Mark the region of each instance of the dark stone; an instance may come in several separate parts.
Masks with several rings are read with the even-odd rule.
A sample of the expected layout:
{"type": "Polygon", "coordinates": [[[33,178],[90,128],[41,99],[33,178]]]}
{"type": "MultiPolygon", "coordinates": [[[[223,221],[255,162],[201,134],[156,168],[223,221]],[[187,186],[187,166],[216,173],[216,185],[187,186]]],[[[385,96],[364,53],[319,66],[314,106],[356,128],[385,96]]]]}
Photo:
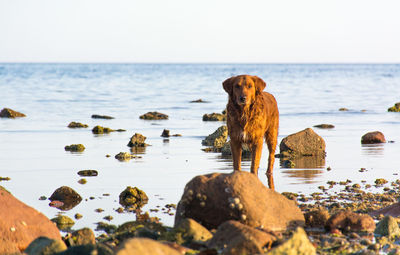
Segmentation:
{"type": "Polygon", "coordinates": [[[94,170],[82,170],[77,173],[77,174],[81,176],[96,176],[98,175],[98,171],[94,170]]]}
{"type": "Polygon", "coordinates": [[[147,204],[148,200],[148,198],[145,192],[141,190],[136,187],[133,188],[129,186],[119,195],[119,202],[122,206],[126,207],[130,207],[136,209],[138,209],[147,204]]]}
{"type": "Polygon", "coordinates": [[[210,113],[212,114],[204,114],[202,120],[205,121],[226,121],[227,117],[226,114],[214,113],[210,113]]]}
{"type": "Polygon", "coordinates": [[[116,131],[112,129],[107,127],[103,127],[98,125],[96,126],[92,129],[92,133],[97,134],[103,134],[107,133],[106,134],[111,132],[115,132],[116,131]]]}
{"type": "Polygon", "coordinates": [[[22,113],[15,111],[9,108],[3,108],[0,113],[0,117],[5,118],[11,118],[22,117],[26,117],[26,115],[22,113]]]}
{"type": "Polygon", "coordinates": [[[145,147],[148,145],[145,143],[146,137],[141,134],[137,133],[135,133],[130,139],[130,140],[127,146],[132,147],[145,147]]]}
{"type": "Polygon", "coordinates": [[[24,252],[29,255],[52,255],[56,253],[61,252],[67,249],[66,245],[63,241],[58,239],[59,240],[52,239],[45,237],[39,237],[36,239],[31,243],[29,245],[24,252]]]}
{"type": "Polygon", "coordinates": [[[87,124],[83,124],[78,122],[72,122],[70,123],[69,123],[68,127],[71,128],[87,128],[88,126],[87,124]]]}
{"type": "Polygon", "coordinates": [[[70,145],[65,146],[65,148],[63,148],[67,151],[76,152],[82,152],[86,149],[85,148],[83,144],[74,144],[70,145]]]}
{"type": "Polygon", "coordinates": [[[372,144],[381,143],[385,143],[386,141],[385,137],[383,133],[379,131],[372,131],[374,132],[369,132],[362,136],[361,141],[362,144],[372,144]]]}
{"type": "Polygon", "coordinates": [[[100,115],[94,114],[90,117],[96,119],[113,119],[115,118],[110,116],[104,115],[100,115]]]}
{"type": "Polygon", "coordinates": [[[56,254],[59,255],[86,255],[90,254],[103,255],[112,255],[115,253],[110,248],[104,245],[99,243],[100,244],[91,244],[75,246],[69,248],[65,251],[56,254]]]}
{"type": "Polygon", "coordinates": [[[51,195],[49,199],[50,201],[54,201],[54,200],[63,202],[64,204],[63,206],[59,207],[59,209],[64,210],[69,210],[71,209],[77,205],[82,201],[82,197],[74,190],[71,188],[66,186],[62,186],[54,191],[52,195],[51,195]]]}
{"type": "Polygon", "coordinates": [[[328,124],[321,124],[313,126],[315,127],[323,129],[331,129],[335,127],[334,125],[328,124]]]}
{"type": "Polygon", "coordinates": [[[396,103],[395,104],[395,105],[389,108],[388,107],[388,112],[400,112],[400,102],[396,103]]]}
{"type": "Polygon", "coordinates": [[[162,113],[156,112],[149,112],[140,116],[140,119],[151,120],[163,120],[168,119],[168,115],[162,113]]]}
{"type": "Polygon", "coordinates": [[[170,137],[170,130],[164,129],[161,135],[161,137],[170,137]]]}

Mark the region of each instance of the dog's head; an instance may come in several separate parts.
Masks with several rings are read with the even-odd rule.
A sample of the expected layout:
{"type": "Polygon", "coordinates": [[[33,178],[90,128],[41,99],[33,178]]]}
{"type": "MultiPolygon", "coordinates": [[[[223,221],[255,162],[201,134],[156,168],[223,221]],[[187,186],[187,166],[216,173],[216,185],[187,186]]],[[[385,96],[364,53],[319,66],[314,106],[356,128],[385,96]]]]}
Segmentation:
{"type": "Polygon", "coordinates": [[[231,100],[238,105],[243,106],[249,105],[254,102],[257,95],[261,94],[265,87],[266,87],[266,83],[260,78],[256,76],[244,75],[238,75],[240,76],[235,76],[228,79],[223,82],[223,86],[224,90],[228,93],[231,100]]]}

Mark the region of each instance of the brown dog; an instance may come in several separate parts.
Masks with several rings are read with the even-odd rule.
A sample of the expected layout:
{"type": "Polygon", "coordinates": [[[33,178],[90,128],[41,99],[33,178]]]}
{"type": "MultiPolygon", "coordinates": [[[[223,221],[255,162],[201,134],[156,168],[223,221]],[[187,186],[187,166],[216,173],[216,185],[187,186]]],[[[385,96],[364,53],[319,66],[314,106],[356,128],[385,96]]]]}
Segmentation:
{"type": "Polygon", "coordinates": [[[223,88],[229,95],[229,100],[227,106],[227,121],[228,131],[231,141],[231,147],[234,170],[241,170],[241,164],[242,144],[248,144],[252,154],[251,172],[258,176],[258,171],[263,145],[263,140],[264,136],[269,150],[269,154],[267,174],[268,178],[268,184],[271,189],[274,189],[273,178],[272,174],[275,157],[274,156],[277,143],[279,120],[279,114],[276,100],[272,94],[263,91],[266,85],[264,81],[256,76],[244,75],[240,75],[229,78],[223,82],[223,88]]]}

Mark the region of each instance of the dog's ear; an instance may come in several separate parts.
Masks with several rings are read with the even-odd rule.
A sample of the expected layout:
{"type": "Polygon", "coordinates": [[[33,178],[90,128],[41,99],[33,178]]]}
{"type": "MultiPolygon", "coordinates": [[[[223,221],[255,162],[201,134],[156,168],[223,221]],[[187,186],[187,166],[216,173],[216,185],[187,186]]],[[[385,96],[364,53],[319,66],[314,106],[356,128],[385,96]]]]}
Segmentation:
{"type": "Polygon", "coordinates": [[[233,86],[233,82],[235,77],[232,77],[227,79],[223,82],[223,86],[224,90],[229,94],[230,97],[232,94],[233,86]]]}
{"type": "Polygon", "coordinates": [[[257,76],[252,76],[252,78],[255,84],[256,92],[257,93],[259,94],[263,91],[266,86],[266,84],[262,79],[257,76]]]}

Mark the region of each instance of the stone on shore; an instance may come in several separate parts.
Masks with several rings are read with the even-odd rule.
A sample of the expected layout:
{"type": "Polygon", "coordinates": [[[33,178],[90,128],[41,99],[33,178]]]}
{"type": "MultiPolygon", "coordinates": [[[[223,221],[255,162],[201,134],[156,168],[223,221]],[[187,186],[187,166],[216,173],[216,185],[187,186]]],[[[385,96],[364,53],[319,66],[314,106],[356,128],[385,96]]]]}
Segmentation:
{"type": "Polygon", "coordinates": [[[92,244],[95,245],[96,243],[96,241],[94,233],[92,229],[88,228],[84,228],[73,232],[67,239],[66,237],[66,242],[68,245],[69,246],[75,246],[92,244]]]}
{"type": "Polygon", "coordinates": [[[203,226],[194,220],[189,218],[185,219],[183,219],[176,228],[178,229],[182,229],[184,232],[185,238],[190,238],[193,242],[203,243],[207,241],[213,237],[212,233],[207,229],[203,226]]]}
{"type": "Polygon", "coordinates": [[[165,114],[157,112],[149,112],[140,116],[140,119],[149,120],[165,120],[169,118],[169,116],[165,114]]]}
{"type": "Polygon", "coordinates": [[[374,232],[376,235],[383,236],[388,236],[390,237],[395,236],[400,234],[400,229],[398,225],[397,220],[391,216],[386,216],[381,220],[379,221],[374,232]]]}
{"type": "Polygon", "coordinates": [[[41,236],[36,239],[31,243],[29,245],[25,251],[24,252],[25,254],[32,255],[52,255],[66,250],[67,248],[66,244],[61,240],[59,239],[52,239],[45,237],[41,236]]]}
{"type": "Polygon", "coordinates": [[[202,145],[205,146],[211,146],[214,151],[221,151],[222,148],[226,142],[228,137],[228,129],[226,125],[224,125],[220,127],[215,131],[211,134],[207,136],[203,141],[202,139],[202,145]]]}
{"type": "Polygon", "coordinates": [[[309,156],[320,156],[325,157],[325,142],[322,137],[315,133],[310,127],[304,130],[290,135],[286,137],[281,141],[280,146],[280,153],[281,157],[288,157],[309,156]]]}
{"type": "MultiPolygon", "coordinates": [[[[230,141],[229,141],[225,143],[221,149],[221,152],[222,156],[231,156],[232,154],[230,143],[230,141]]],[[[242,157],[246,158],[250,158],[251,156],[251,152],[249,146],[246,144],[242,144],[242,157]]]]}
{"type": "Polygon", "coordinates": [[[372,144],[381,143],[385,143],[386,141],[385,137],[383,133],[379,131],[372,131],[374,132],[369,132],[362,136],[361,141],[362,144],[372,144]]]}
{"type": "Polygon", "coordinates": [[[311,255],[316,254],[316,250],[314,246],[309,239],[306,233],[302,228],[298,227],[293,233],[291,237],[286,241],[282,244],[274,248],[265,255],[283,255],[281,254],[290,255],[311,255]]]}
{"type": "Polygon", "coordinates": [[[271,247],[272,243],[276,240],[275,236],[265,232],[252,227],[250,227],[239,222],[231,220],[232,221],[227,221],[220,225],[211,240],[209,241],[207,246],[211,249],[213,248],[223,252],[221,253],[224,254],[239,255],[244,254],[260,254],[264,253],[271,247]]]}
{"type": "Polygon", "coordinates": [[[118,245],[115,255],[139,255],[137,254],[144,255],[183,255],[180,252],[163,243],[155,241],[151,239],[147,238],[131,238],[122,243],[119,247],[118,245]]]}
{"type": "Polygon", "coordinates": [[[49,220],[46,216],[18,200],[1,186],[0,187],[0,207],[4,209],[0,209],[0,254],[19,254],[21,251],[25,250],[32,241],[41,236],[49,237],[50,239],[61,240],[60,233],[55,224],[49,220]]]}
{"type": "Polygon", "coordinates": [[[79,170],[77,174],[81,176],[87,176],[85,177],[92,176],[96,176],[98,175],[98,171],[96,170],[81,170],[80,172],[79,170]]]}
{"type": "Polygon", "coordinates": [[[203,121],[226,121],[227,117],[226,114],[216,113],[213,113],[209,114],[204,114],[202,118],[203,121]]]}
{"type": "Polygon", "coordinates": [[[186,186],[181,199],[177,207],[175,218],[175,227],[185,218],[191,218],[198,222],[202,225],[209,229],[217,228],[222,223],[229,220],[235,220],[247,225],[264,229],[271,231],[280,231],[299,225],[304,226],[304,217],[301,211],[295,204],[295,202],[272,190],[265,187],[262,183],[255,175],[248,172],[240,171],[235,171],[229,174],[216,173],[198,176],[192,179],[186,186]]]}
{"type": "Polygon", "coordinates": [[[148,200],[148,198],[145,192],[136,187],[132,188],[133,187],[128,186],[124,191],[120,193],[119,198],[119,202],[122,206],[127,207],[133,208],[134,209],[138,209],[147,204],[148,200]]]}
{"type": "Polygon", "coordinates": [[[316,209],[305,213],[305,219],[306,225],[307,227],[320,228],[324,228],[327,222],[330,217],[328,210],[324,209],[316,209]]]}
{"type": "Polygon", "coordinates": [[[395,104],[395,105],[389,108],[388,107],[388,112],[400,112],[400,102],[396,103],[395,104]]]}
{"type": "Polygon", "coordinates": [[[313,126],[321,129],[331,129],[335,127],[334,125],[330,124],[318,124],[320,125],[315,125],[313,126]]]}
{"type": "Polygon", "coordinates": [[[0,117],[3,118],[13,118],[22,117],[26,117],[26,115],[22,113],[15,111],[9,108],[3,108],[0,113],[0,117]]]}
{"type": "Polygon", "coordinates": [[[92,129],[92,133],[95,134],[107,134],[111,132],[115,132],[116,131],[112,129],[107,127],[103,127],[98,125],[96,126],[92,129]]]}
{"type": "Polygon", "coordinates": [[[374,232],[376,226],[374,221],[372,217],[366,214],[361,214],[355,213],[351,211],[341,211],[331,216],[328,220],[325,226],[327,230],[332,231],[337,229],[343,232],[374,232]]]}
{"type": "Polygon", "coordinates": [[[59,207],[58,208],[62,210],[69,210],[76,206],[77,205],[82,201],[82,197],[74,190],[71,188],[66,186],[62,186],[54,191],[52,195],[50,196],[49,200],[52,201],[59,201],[63,203],[63,205],[59,207]]]}

